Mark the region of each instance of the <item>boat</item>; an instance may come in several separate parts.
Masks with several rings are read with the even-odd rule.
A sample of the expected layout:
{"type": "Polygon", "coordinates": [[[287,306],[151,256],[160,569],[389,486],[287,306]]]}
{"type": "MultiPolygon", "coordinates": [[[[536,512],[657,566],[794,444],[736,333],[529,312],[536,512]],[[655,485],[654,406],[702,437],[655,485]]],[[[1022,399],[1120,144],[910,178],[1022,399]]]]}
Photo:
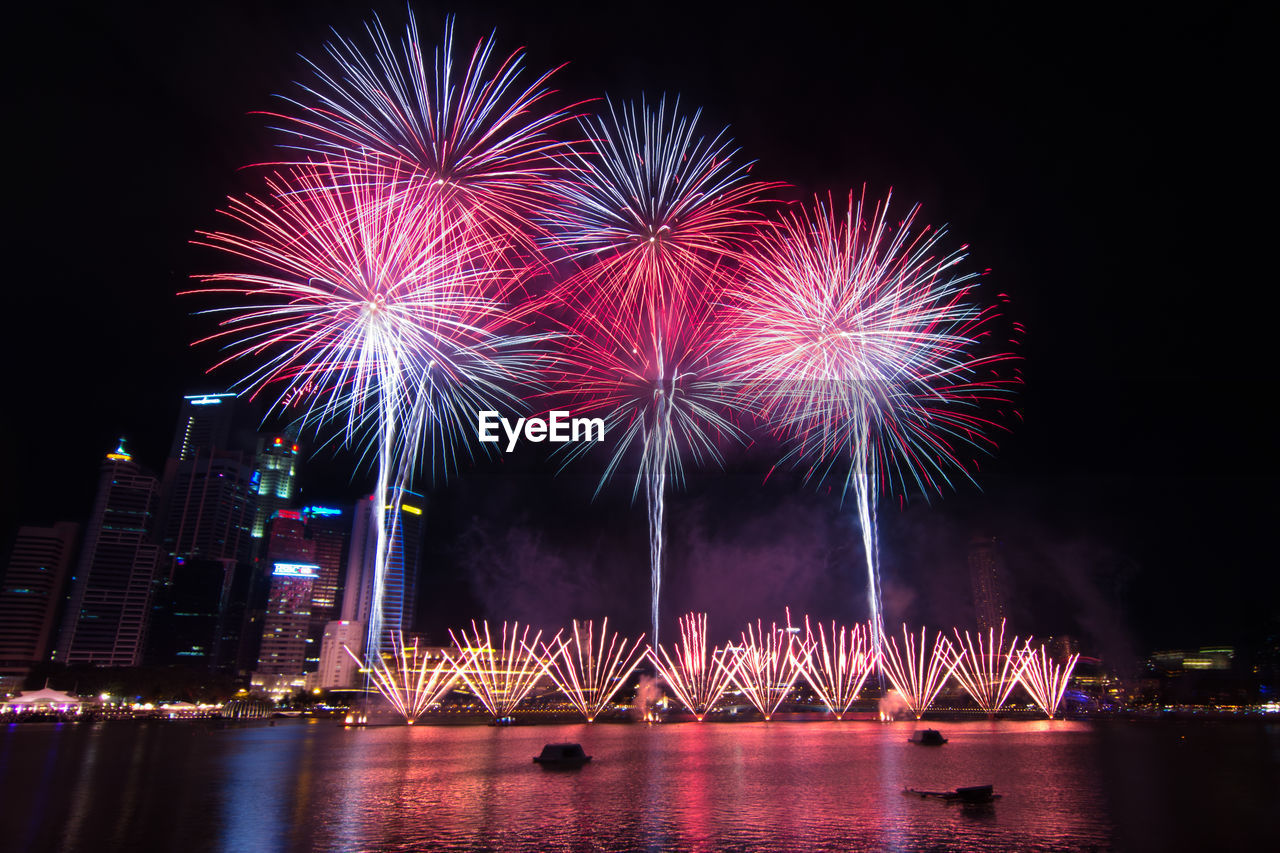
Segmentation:
{"type": "Polygon", "coordinates": [[[545,745],[540,755],[534,757],[533,761],[541,765],[545,768],[579,768],[591,760],[592,756],[586,755],[581,745],[577,743],[554,743],[545,745]]]}
{"type": "Polygon", "coordinates": [[[488,725],[492,727],[504,727],[516,725],[516,721],[514,717],[509,715],[496,718],[489,721],[488,725]]]}
{"type": "Polygon", "coordinates": [[[940,746],[945,744],[949,741],[944,737],[940,731],[932,729],[916,730],[909,739],[909,742],[920,745],[933,746],[940,746]]]}
{"type": "Polygon", "coordinates": [[[904,788],[903,794],[915,795],[924,798],[935,798],[950,802],[957,802],[964,805],[990,803],[1002,796],[994,793],[992,784],[975,786],[959,787],[951,791],[929,791],[910,788],[904,788]]]}

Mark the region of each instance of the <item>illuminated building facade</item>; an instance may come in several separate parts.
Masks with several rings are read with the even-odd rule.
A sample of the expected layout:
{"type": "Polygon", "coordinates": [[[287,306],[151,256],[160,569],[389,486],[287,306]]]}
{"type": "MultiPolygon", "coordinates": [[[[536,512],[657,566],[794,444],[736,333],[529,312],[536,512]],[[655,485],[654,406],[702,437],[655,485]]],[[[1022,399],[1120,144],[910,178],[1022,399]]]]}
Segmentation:
{"type": "Polygon", "coordinates": [[[312,544],[312,559],[320,568],[313,589],[312,611],[307,671],[315,671],[319,664],[323,637],[328,623],[338,618],[342,575],[347,558],[349,538],[350,513],[335,507],[309,506],[302,509],[301,514],[305,522],[305,535],[312,544]]]}
{"type": "MultiPolygon", "coordinates": [[[[279,562],[314,564],[314,543],[306,537],[306,525],[299,510],[281,509],[274,512],[266,527],[266,536],[258,542],[264,543],[265,557],[258,561],[243,592],[236,592],[245,603],[241,642],[238,656],[241,671],[253,670],[261,655],[260,645],[269,632],[266,621],[271,611],[271,597],[276,585],[272,567],[279,562]]],[[[313,586],[316,578],[312,576],[310,582],[313,586]]]]}
{"type": "Polygon", "coordinates": [[[271,692],[285,692],[305,685],[304,671],[310,622],[313,587],[320,568],[313,563],[293,562],[275,562],[272,569],[270,594],[265,617],[257,670],[254,675],[253,683],[271,692]]]}
{"type": "Polygon", "coordinates": [[[158,479],[140,467],[124,449],[124,442],[103,460],[96,499],[86,529],[84,542],[72,581],[70,601],[53,659],[69,665],[134,666],[141,665],[151,605],[153,584],[160,561],[160,549],[154,542],[152,530],[158,499],[158,479]]]}
{"type": "Polygon", "coordinates": [[[251,527],[251,535],[258,540],[265,537],[269,521],[277,510],[292,507],[297,489],[296,481],[298,472],[299,446],[291,439],[283,435],[259,439],[255,460],[257,480],[255,487],[256,508],[251,527]]]}
{"type": "Polygon", "coordinates": [[[0,588],[0,690],[18,690],[33,667],[47,660],[52,649],[57,618],[64,602],[63,598],[80,526],[70,522],[61,522],[50,527],[20,527],[0,588]]]}
{"type": "Polygon", "coordinates": [[[184,396],[180,409],[178,422],[168,459],[183,461],[192,458],[197,450],[230,447],[233,427],[234,408],[236,395],[229,393],[214,393],[210,394],[196,394],[184,396]]]}
{"type": "MultiPolygon", "coordinates": [[[[387,509],[386,518],[389,539],[382,611],[384,632],[378,640],[379,647],[388,647],[390,631],[413,633],[424,528],[425,499],[421,495],[402,489],[387,509]]],[[[376,563],[377,531],[373,521],[374,497],[370,496],[358,502],[354,512],[342,610],[342,620],[368,622],[373,604],[373,586],[376,563]]]]}
{"type": "Polygon", "coordinates": [[[318,668],[308,679],[307,686],[325,689],[358,687],[361,669],[351,655],[362,656],[366,626],[364,622],[356,621],[333,620],[325,624],[321,645],[318,668]],[[345,649],[350,649],[350,655],[345,649]]]}

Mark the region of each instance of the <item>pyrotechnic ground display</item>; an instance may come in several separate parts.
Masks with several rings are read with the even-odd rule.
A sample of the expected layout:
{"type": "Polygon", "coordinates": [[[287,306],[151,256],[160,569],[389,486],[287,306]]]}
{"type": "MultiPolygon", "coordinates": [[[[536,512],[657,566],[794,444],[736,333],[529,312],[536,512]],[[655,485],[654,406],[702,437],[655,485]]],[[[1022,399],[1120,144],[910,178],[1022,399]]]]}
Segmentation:
{"type": "Polygon", "coordinates": [[[904,654],[899,654],[896,638],[882,638],[883,658],[869,653],[871,624],[830,625],[830,641],[825,626],[802,633],[788,621],[764,629],[762,619],[744,628],[737,643],[706,651],[706,614],[689,613],[680,619],[682,638],[672,653],[608,634],[606,619],[597,636],[594,622],[575,623],[567,640],[558,633],[550,644],[529,637],[529,628],[505,623],[496,638],[487,623],[450,635],[454,646],[429,654],[394,637],[391,654],[379,658],[370,671],[372,684],[393,711],[412,724],[428,711],[441,711],[451,690],[456,691],[454,709],[471,697],[493,721],[509,722],[524,703],[535,696],[571,707],[589,724],[604,716],[652,720],[662,715],[648,705],[631,678],[642,659],[650,658],[674,702],[670,709],[701,723],[716,712],[747,720],[751,708],[767,722],[785,707],[792,711],[816,707],[840,721],[861,697],[868,676],[878,669],[893,686],[877,703],[879,720],[892,720],[895,716],[924,717],[948,685],[970,697],[972,711],[994,718],[1019,686],[1046,717],[1054,717],[1079,655],[1054,662],[1043,645],[1003,643],[1003,625],[997,641],[951,643],[938,631],[931,655],[924,655],[927,630],[922,627],[918,646],[914,634],[903,625],[904,654]]]}
{"type": "MultiPolygon", "coordinates": [[[[767,719],[797,681],[809,684],[839,716],[873,670],[885,676],[921,712],[952,670],[996,711],[1028,652],[999,650],[1002,686],[990,697],[984,681],[997,653],[980,648],[956,653],[940,637],[927,667],[923,648],[884,653],[876,512],[881,489],[930,496],[971,475],[974,452],[987,452],[1012,380],[998,371],[1015,357],[990,335],[994,312],[976,299],[977,274],[962,269],[967,247],[948,249],[945,231],[916,226],[918,206],[895,224],[887,199],[865,211],[862,197],[840,210],[831,197],[789,209],[773,198],[782,183],[753,179],[724,128],[712,133],[675,98],[554,109],[549,71],[525,85],[521,51],[495,62],[494,38],[481,40],[466,63],[456,62],[450,22],[438,49],[427,49],[412,15],[400,40],[374,19],[361,41],[338,36],[277,115],[283,161],[260,164],[265,195],[230,201],[234,231],[200,233],[200,242],[222,252],[228,271],[198,276],[206,294],[237,297],[211,339],[230,351],[217,365],[240,369],[239,390],[268,398],[273,412],[315,430],[377,464],[377,494],[393,494],[425,471],[432,479],[459,473],[459,462],[491,449],[469,435],[481,412],[546,412],[562,405],[603,419],[607,447],[597,494],[622,467],[636,467],[632,501],[644,490],[649,536],[651,650],[646,655],[695,715],[705,714],[728,684],[737,685],[767,719]],[[724,446],[750,443],[767,434],[782,442],[781,465],[802,469],[806,480],[853,491],[866,566],[870,628],[808,630],[748,625],[740,645],[705,652],[705,622],[685,621],[674,656],[659,644],[669,487],[681,485],[686,464],[720,463],[724,446]]],[[[549,673],[589,717],[642,656],[571,639],[535,649],[512,631],[495,649],[486,624],[457,646],[456,673],[499,717],[511,710],[539,676],[549,673]]],[[[390,536],[384,500],[375,500],[376,573],[364,655],[368,671],[411,712],[419,695],[398,681],[423,671],[384,625],[381,598],[390,536]],[[389,644],[396,666],[380,657],[389,644]]],[[[1039,691],[1046,707],[1060,691],[1043,661],[1039,691]]],[[[580,442],[559,448],[566,463],[593,449],[580,442]]]]}

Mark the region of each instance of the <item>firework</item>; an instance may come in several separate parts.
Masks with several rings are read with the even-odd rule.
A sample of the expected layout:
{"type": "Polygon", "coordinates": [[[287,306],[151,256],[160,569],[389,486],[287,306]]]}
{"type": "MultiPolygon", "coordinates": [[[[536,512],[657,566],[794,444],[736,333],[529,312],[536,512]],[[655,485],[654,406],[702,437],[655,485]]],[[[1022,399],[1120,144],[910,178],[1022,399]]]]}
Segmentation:
{"type": "Polygon", "coordinates": [[[613,697],[643,659],[643,636],[632,643],[616,634],[609,637],[606,618],[602,623],[598,645],[594,639],[594,623],[590,621],[584,623],[574,622],[571,638],[562,639],[559,632],[549,645],[544,644],[542,657],[546,664],[546,670],[551,679],[590,723],[606,709],[613,697]]]}
{"type": "Polygon", "coordinates": [[[802,669],[800,659],[807,657],[811,650],[804,641],[798,641],[790,627],[779,628],[775,622],[768,633],[764,632],[759,619],[754,628],[749,624],[743,633],[741,646],[734,650],[733,681],[768,722],[791,690],[802,669]]]}
{"type": "Polygon", "coordinates": [[[755,205],[776,185],[748,181],[749,164],[734,163],[737,152],[725,128],[709,139],[698,131],[700,110],[690,116],[681,114],[677,99],[669,111],[665,97],[656,106],[608,103],[609,115],[580,120],[588,150],[569,154],[564,159],[573,178],[562,185],[563,200],[546,219],[551,243],[579,266],[581,271],[567,282],[570,289],[589,289],[590,304],[603,303],[606,315],[628,310],[644,313],[655,305],[678,306],[687,299],[705,300],[704,286],[719,279],[722,259],[739,256],[759,218],[755,205]]]}
{"type": "Polygon", "coordinates": [[[821,622],[816,636],[805,617],[806,640],[801,649],[808,648],[808,654],[797,656],[802,675],[828,709],[840,720],[857,698],[866,679],[875,666],[875,660],[862,623],[849,628],[842,626],[838,629],[833,620],[829,638],[821,622]]]}
{"type": "Polygon", "coordinates": [[[564,182],[562,202],[546,218],[550,244],[580,268],[556,290],[571,344],[558,382],[578,402],[607,414],[606,434],[615,436],[615,450],[600,481],[603,487],[625,457],[639,446],[641,458],[633,498],[645,492],[650,530],[652,638],[657,643],[667,485],[680,483],[685,458],[719,460],[716,438],[740,433],[720,412],[734,402],[723,383],[722,328],[713,316],[729,263],[741,251],[749,226],[758,220],[752,205],[767,187],[746,180],[746,167],[732,164],[735,152],[723,131],[709,141],[697,131],[698,113],[688,118],[662,100],[657,107],[609,104],[609,116],[582,121],[591,150],[566,157],[571,179],[564,182]]]}
{"type": "MultiPolygon", "coordinates": [[[[370,659],[368,671],[372,681],[378,691],[411,726],[419,716],[441,700],[454,684],[459,674],[454,662],[446,656],[433,660],[419,649],[418,640],[414,640],[412,648],[406,648],[400,631],[392,631],[390,635],[392,649],[390,665],[380,655],[370,659]]],[[[360,659],[344,645],[344,650],[360,665],[360,659]]]]}
{"type": "Polygon", "coordinates": [[[954,666],[952,644],[939,630],[931,651],[926,657],[927,639],[926,628],[921,628],[918,646],[915,636],[909,633],[904,623],[902,632],[904,643],[901,655],[894,637],[881,638],[879,666],[918,720],[932,703],[950,675],[954,666]]]}
{"type": "Polygon", "coordinates": [[[1043,645],[1034,651],[1025,647],[1020,654],[1021,659],[1018,667],[1017,676],[1018,680],[1048,717],[1053,718],[1069,683],[1073,670],[1080,656],[1076,654],[1069,656],[1065,664],[1056,663],[1050,659],[1043,645]]]}
{"type": "Polygon", "coordinates": [[[455,648],[456,663],[461,679],[495,720],[509,716],[528,695],[547,671],[546,662],[531,650],[539,641],[542,632],[537,632],[530,643],[528,626],[521,632],[518,623],[503,623],[501,643],[494,645],[488,621],[477,624],[473,619],[470,636],[464,628],[457,634],[450,630],[450,636],[455,648]]]}
{"type": "Polygon", "coordinates": [[[708,615],[691,613],[679,619],[681,642],[673,645],[673,654],[669,654],[663,646],[659,645],[650,649],[650,656],[665,685],[700,723],[714,707],[730,684],[735,664],[734,659],[726,651],[715,647],[708,653],[706,632],[708,615]]]}
{"type": "MultiPolygon", "coordinates": [[[[506,388],[525,379],[536,337],[506,333],[514,318],[509,302],[521,271],[495,267],[489,247],[464,218],[445,216],[421,178],[369,165],[357,179],[346,166],[309,165],[267,180],[268,197],[233,199],[225,214],[234,221],[237,232],[200,232],[201,243],[248,262],[252,270],[198,276],[210,286],[199,292],[235,296],[242,304],[209,312],[224,315],[220,331],[206,340],[221,343],[230,352],[217,366],[249,364],[237,386],[251,394],[269,393],[273,409],[315,426],[338,421],[346,443],[362,443],[377,458],[379,496],[395,494],[412,472],[409,462],[425,455],[449,471],[477,409],[512,408],[520,403],[506,388]]],[[[395,532],[386,530],[385,500],[377,500],[374,522],[378,529],[374,606],[369,618],[368,655],[376,657],[382,638],[381,598],[388,540],[395,532]]]]}
{"type": "MultiPolygon", "coordinates": [[[[840,216],[829,200],[788,216],[762,234],[753,252],[744,257],[742,273],[728,297],[734,306],[729,318],[739,341],[735,358],[750,404],[791,445],[784,459],[805,466],[806,476],[819,482],[837,476],[842,493],[854,492],[863,535],[872,625],[881,620],[875,497],[881,488],[916,488],[928,495],[950,486],[952,471],[967,477],[971,450],[991,450],[990,423],[978,410],[979,404],[1003,394],[995,366],[1009,356],[983,356],[974,352],[992,315],[970,300],[978,275],[956,272],[966,250],[941,253],[946,230],[914,232],[915,207],[895,229],[888,217],[889,199],[864,221],[864,202],[850,197],[848,212],[840,216]]],[[[872,643],[878,652],[880,632],[872,631],[872,643]]]]}
{"type": "Polygon", "coordinates": [[[1002,619],[998,639],[994,627],[989,629],[986,640],[979,631],[975,644],[967,630],[962,640],[957,628],[955,632],[959,652],[953,669],[956,678],[981,709],[990,714],[997,713],[1018,681],[1019,671],[1025,649],[1019,650],[1016,635],[1007,647],[1004,642],[1005,623],[1002,619]]]}
{"type": "Polygon", "coordinates": [[[365,27],[368,47],[336,34],[321,61],[308,61],[314,79],[301,85],[298,98],[286,98],[287,114],[268,114],[281,121],[287,144],[306,160],[339,158],[355,166],[395,167],[424,177],[449,209],[473,212],[487,229],[524,243],[530,212],[547,208],[558,169],[553,156],[564,147],[548,133],[571,116],[563,110],[548,110],[550,71],[524,85],[523,51],[516,51],[503,59],[497,58],[493,36],[478,42],[465,66],[455,60],[453,21],[447,19],[442,44],[428,57],[411,10],[404,34],[397,42],[376,18],[365,27]]]}

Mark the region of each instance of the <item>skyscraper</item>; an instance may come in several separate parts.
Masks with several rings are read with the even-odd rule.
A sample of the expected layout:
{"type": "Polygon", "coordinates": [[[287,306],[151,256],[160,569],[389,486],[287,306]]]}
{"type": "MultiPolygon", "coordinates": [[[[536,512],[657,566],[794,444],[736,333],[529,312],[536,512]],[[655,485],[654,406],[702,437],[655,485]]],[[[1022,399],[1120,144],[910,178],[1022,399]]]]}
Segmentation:
{"type": "MultiPolygon", "coordinates": [[[[266,527],[266,536],[260,540],[263,557],[257,560],[243,589],[237,588],[236,592],[244,603],[242,635],[238,654],[239,668],[245,671],[254,670],[261,655],[265,654],[260,645],[272,630],[265,622],[272,611],[272,598],[278,585],[274,573],[275,563],[290,563],[314,565],[315,543],[307,539],[305,523],[299,510],[281,509],[274,512],[266,527]]],[[[318,571],[308,576],[308,590],[313,587],[318,571]]],[[[310,612],[309,600],[306,611],[310,612]]]]}
{"type": "MultiPolygon", "coordinates": [[[[383,630],[378,646],[387,648],[390,631],[412,632],[416,608],[424,526],[423,522],[425,500],[422,495],[406,490],[400,490],[395,501],[388,505],[385,517],[389,538],[384,579],[382,612],[383,630]]],[[[342,611],[342,620],[368,623],[373,604],[376,561],[377,530],[372,522],[375,496],[370,496],[357,502],[353,520],[342,611]]]]}
{"type": "Polygon", "coordinates": [[[71,665],[83,663],[105,666],[135,666],[141,664],[151,602],[152,590],[161,552],[151,536],[158,497],[158,480],[135,463],[122,442],[114,452],[107,454],[102,464],[98,492],[86,529],[85,538],[72,583],[71,595],[54,660],[71,665]]]}
{"type": "Polygon", "coordinates": [[[182,460],[169,460],[165,521],[162,531],[162,563],[153,600],[153,621],[147,656],[149,662],[166,665],[178,664],[228,670],[235,668],[227,635],[238,635],[239,624],[230,619],[231,591],[238,575],[250,572],[252,544],[249,529],[253,514],[252,471],[244,452],[196,447],[182,460]]]}
{"type": "Polygon", "coordinates": [[[277,510],[291,507],[297,490],[296,481],[298,470],[299,446],[287,436],[278,435],[269,439],[264,437],[259,439],[255,460],[257,479],[255,490],[256,496],[256,509],[252,524],[252,537],[260,539],[266,535],[267,524],[277,510]]]}
{"type": "Polygon", "coordinates": [[[1001,592],[1000,565],[1002,561],[999,551],[999,543],[996,538],[978,535],[971,540],[967,559],[970,575],[976,617],[979,630],[984,633],[993,628],[999,630],[1006,615],[1001,592]]]}
{"type": "Polygon", "coordinates": [[[166,573],[170,581],[180,564],[177,560],[216,559],[247,563],[252,555],[250,529],[254,515],[253,470],[248,455],[239,451],[198,447],[172,467],[163,542],[169,561],[166,573]]]}
{"type": "Polygon", "coordinates": [[[308,686],[325,689],[356,687],[360,675],[360,667],[347,649],[358,656],[365,642],[365,623],[358,621],[332,620],[325,625],[320,648],[320,657],[316,672],[308,677],[308,686]]]}
{"type": "Polygon", "coordinates": [[[20,527],[0,589],[0,688],[19,688],[33,667],[48,660],[53,643],[57,619],[64,603],[63,594],[70,572],[79,525],[69,522],[60,522],[51,527],[20,527]]]}
{"type": "Polygon", "coordinates": [[[334,507],[308,506],[301,513],[306,523],[305,535],[313,544],[313,559],[320,568],[313,588],[312,611],[307,671],[314,671],[318,665],[321,645],[327,623],[338,618],[338,605],[343,569],[347,558],[350,518],[350,514],[334,507]]]}
{"type": "Polygon", "coordinates": [[[161,485],[161,503],[157,529],[162,550],[161,565],[152,599],[152,620],[147,656],[150,663],[194,665],[232,670],[228,635],[238,636],[238,625],[227,617],[237,576],[248,572],[253,548],[251,533],[256,485],[252,457],[245,447],[248,438],[239,427],[236,395],[222,393],[188,395],[183,399],[161,485]]]}
{"type": "Polygon", "coordinates": [[[213,393],[209,394],[196,394],[184,396],[180,409],[177,427],[168,458],[182,462],[192,457],[198,449],[230,448],[233,429],[234,407],[236,395],[231,393],[213,393]]]}
{"type": "Polygon", "coordinates": [[[270,593],[260,648],[258,666],[253,678],[253,684],[273,693],[289,692],[304,685],[307,644],[310,625],[312,591],[319,567],[313,563],[277,562],[273,564],[270,593]]]}

